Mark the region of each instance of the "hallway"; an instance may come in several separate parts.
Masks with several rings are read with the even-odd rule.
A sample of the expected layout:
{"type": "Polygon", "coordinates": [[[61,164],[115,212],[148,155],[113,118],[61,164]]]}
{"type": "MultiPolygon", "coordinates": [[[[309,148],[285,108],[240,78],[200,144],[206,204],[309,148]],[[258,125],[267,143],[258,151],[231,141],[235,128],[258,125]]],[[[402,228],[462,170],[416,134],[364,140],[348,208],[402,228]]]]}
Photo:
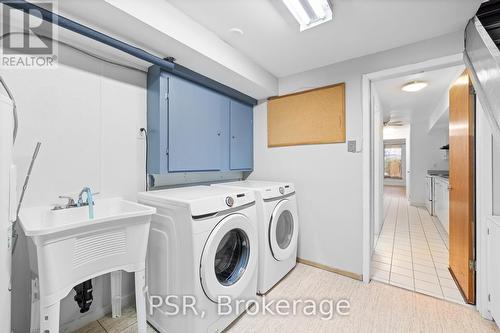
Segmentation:
{"type": "Polygon", "coordinates": [[[379,237],[375,241],[375,249],[372,259],[372,279],[381,282],[461,304],[465,304],[457,287],[448,270],[448,236],[437,220],[428,213],[424,207],[409,206],[404,187],[386,186],[384,190],[384,222],[379,237]]]}

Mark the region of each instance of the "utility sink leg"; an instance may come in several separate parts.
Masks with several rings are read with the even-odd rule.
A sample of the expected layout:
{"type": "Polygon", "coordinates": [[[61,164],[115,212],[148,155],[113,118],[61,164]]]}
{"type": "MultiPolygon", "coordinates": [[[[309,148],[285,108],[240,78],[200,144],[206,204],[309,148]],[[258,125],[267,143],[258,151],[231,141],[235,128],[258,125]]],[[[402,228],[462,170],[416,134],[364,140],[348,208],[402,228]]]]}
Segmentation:
{"type": "Polygon", "coordinates": [[[122,271],[115,271],[111,273],[111,296],[112,314],[112,318],[117,318],[121,317],[122,313],[122,304],[121,306],[122,294],[121,290],[122,286],[122,271]]]}
{"type": "MultiPolygon", "coordinates": [[[[60,301],[48,306],[41,306],[40,311],[40,333],[59,333],[60,309],[60,301]]],[[[39,303],[43,304],[43,300],[39,303]]]]}
{"type": "Polygon", "coordinates": [[[146,303],[145,290],[146,287],[145,280],[145,270],[135,272],[135,290],[136,306],[138,329],[138,333],[147,333],[146,303]]]}

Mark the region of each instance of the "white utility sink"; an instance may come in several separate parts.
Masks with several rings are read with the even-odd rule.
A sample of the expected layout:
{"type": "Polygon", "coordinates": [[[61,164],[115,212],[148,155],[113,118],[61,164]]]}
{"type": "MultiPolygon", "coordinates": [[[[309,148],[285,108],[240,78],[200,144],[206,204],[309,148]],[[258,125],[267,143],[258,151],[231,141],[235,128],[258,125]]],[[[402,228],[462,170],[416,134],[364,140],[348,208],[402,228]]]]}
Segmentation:
{"type": "Polygon", "coordinates": [[[94,204],[94,218],[89,219],[89,206],[52,210],[50,206],[41,206],[22,209],[19,216],[20,223],[26,235],[33,241],[29,243],[31,270],[38,275],[38,281],[33,284],[38,285],[40,300],[40,332],[49,333],[59,332],[59,303],[76,285],[90,279],[104,274],[122,270],[135,273],[139,332],[146,332],[145,305],[145,286],[144,271],[151,216],[157,211],[153,208],[119,198],[97,199],[94,204]]]}
{"type": "Polygon", "coordinates": [[[155,209],[147,206],[117,198],[109,199],[96,199],[94,206],[94,218],[89,220],[89,207],[85,206],[74,208],[69,208],[57,210],[51,210],[51,206],[39,206],[22,209],[20,213],[20,222],[26,236],[47,236],[62,232],[68,232],[72,233],[94,229],[104,228],[117,223],[121,225],[129,223],[134,223],[134,217],[149,216],[155,213],[155,209]]]}

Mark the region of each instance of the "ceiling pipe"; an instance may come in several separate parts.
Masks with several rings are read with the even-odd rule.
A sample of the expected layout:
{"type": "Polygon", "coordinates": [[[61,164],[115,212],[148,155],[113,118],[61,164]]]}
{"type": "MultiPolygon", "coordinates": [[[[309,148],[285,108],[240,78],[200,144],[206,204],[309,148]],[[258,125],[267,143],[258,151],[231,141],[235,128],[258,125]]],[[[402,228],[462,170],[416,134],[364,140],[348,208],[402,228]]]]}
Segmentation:
{"type": "Polygon", "coordinates": [[[126,53],[166,69],[173,69],[175,65],[172,63],[151,54],[139,48],[135,47],[90,28],[45,9],[41,7],[28,2],[24,0],[4,0],[2,3],[16,9],[23,11],[24,13],[34,15],[30,11],[34,10],[42,15],[43,20],[59,26],[97,41],[122,51],[126,53]]]}
{"type": "Polygon", "coordinates": [[[36,5],[23,0],[0,0],[2,4],[7,5],[15,9],[20,10],[27,14],[34,15],[35,11],[41,15],[43,20],[59,26],[102,43],[157,66],[164,70],[180,77],[199,84],[228,96],[246,104],[253,105],[257,105],[257,100],[234,89],[184,67],[154,55],[144,50],[124,42],[88,27],[36,5]]]}

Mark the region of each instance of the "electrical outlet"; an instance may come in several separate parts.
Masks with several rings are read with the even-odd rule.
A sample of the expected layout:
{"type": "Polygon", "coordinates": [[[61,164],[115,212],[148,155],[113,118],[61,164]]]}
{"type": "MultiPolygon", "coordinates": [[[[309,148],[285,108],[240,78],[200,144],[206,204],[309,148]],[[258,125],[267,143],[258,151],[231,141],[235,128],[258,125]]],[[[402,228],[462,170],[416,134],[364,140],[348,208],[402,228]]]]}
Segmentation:
{"type": "Polygon", "coordinates": [[[144,128],[140,128],[138,131],[137,135],[137,139],[140,140],[145,140],[146,138],[146,132],[144,128]]]}

